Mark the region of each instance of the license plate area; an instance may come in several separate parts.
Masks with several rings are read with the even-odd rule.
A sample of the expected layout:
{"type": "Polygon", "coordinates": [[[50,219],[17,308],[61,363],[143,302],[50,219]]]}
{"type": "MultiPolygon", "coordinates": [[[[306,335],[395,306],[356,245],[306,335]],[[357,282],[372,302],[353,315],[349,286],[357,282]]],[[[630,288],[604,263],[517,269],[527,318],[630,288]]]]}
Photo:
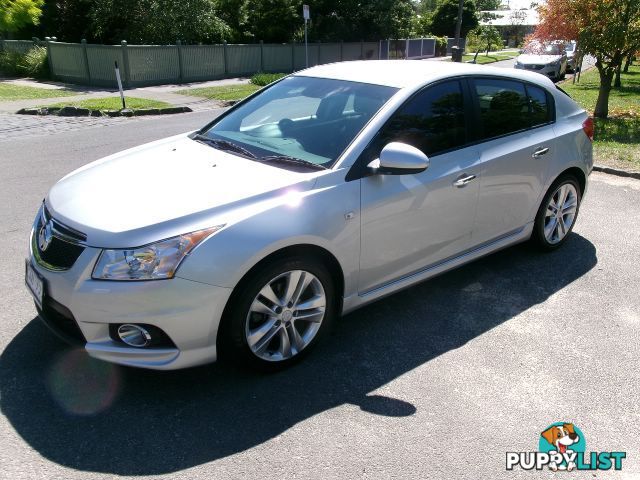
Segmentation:
{"type": "Polygon", "coordinates": [[[35,270],[28,261],[24,264],[26,265],[25,276],[25,282],[29,290],[33,296],[35,301],[38,306],[42,309],[45,291],[45,279],[37,272],[35,270]]]}

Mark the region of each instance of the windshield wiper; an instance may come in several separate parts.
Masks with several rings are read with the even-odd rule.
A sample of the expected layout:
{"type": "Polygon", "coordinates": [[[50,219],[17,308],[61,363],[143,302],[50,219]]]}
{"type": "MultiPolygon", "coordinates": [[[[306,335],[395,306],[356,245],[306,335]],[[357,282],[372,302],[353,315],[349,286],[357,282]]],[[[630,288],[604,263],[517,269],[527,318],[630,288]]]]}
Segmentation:
{"type": "Polygon", "coordinates": [[[196,134],[193,138],[194,140],[199,141],[206,144],[218,149],[228,151],[232,151],[240,154],[244,156],[253,159],[257,159],[256,155],[241,146],[229,141],[225,140],[217,139],[213,139],[205,135],[200,134],[196,134]]]}
{"type": "Polygon", "coordinates": [[[260,157],[259,160],[264,163],[277,163],[293,165],[299,166],[303,166],[317,170],[324,170],[328,168],[306,160],[293,157],[285,155],[271,155],[269,156],[260,157]]]}

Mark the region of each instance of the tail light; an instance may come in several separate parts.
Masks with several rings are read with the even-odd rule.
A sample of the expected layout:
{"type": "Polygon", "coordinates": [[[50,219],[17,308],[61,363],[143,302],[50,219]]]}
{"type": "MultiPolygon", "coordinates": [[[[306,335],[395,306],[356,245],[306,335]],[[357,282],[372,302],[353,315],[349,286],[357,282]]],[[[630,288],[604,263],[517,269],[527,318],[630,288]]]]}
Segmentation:
{"type": "Polygon", "coordinates": [[[589,139],[593,142],[595,130],[594,122],[592,117],[588,117],[583,123],[582,126],[583,130],[589,139]]]}

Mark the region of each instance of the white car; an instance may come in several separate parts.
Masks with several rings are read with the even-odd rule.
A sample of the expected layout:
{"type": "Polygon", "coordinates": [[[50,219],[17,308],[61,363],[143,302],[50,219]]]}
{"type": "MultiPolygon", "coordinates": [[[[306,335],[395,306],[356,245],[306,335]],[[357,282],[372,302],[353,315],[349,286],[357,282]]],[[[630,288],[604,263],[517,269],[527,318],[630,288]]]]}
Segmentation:
{"type": "Polygon", "coordinates": [[[546,78],[529,72],[447,62],[365,61],[318,66],[286,77],[237,104],[197,132],[187,133],[124,151],[89,164],[64,177],[49,191],[33,223],[25,277],[42,320],[61,336],[78,343],[93,357],[121,364],[154,369],[176,369],[215,361],[221,355],[261,369],[282,368],[303,357],[326,333],[335,317],[500,249],[530,239],[545,251],[562,246],[573,228],[592,167],[593,124],[587,113],[546,78]]]}
{"type": "Polygon", "coordinates": [[[523,69],[533,71],[545,75],[553,80],[560,80],[564,78],[567,71],[568,62],[564,44],[558,43],[554,43],[542,44],[538,42],[532,42],[525,47],[522,54],[517,57],[514,65],[516,69],[523,69]]]}

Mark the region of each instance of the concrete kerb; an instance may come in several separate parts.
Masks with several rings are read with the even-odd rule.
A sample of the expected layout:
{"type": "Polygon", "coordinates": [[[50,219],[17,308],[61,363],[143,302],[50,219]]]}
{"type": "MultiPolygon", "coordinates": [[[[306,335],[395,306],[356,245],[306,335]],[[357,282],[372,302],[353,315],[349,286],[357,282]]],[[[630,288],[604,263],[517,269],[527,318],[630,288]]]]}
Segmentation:
{"type": "Polygon", "coordinates": [[[640,180],[640,172],[632,172],[620,169],[613,168],[600,165],[594,165],[593,170],[596,171],[613,175],[622,177],[638,179],[640,180]]]}

